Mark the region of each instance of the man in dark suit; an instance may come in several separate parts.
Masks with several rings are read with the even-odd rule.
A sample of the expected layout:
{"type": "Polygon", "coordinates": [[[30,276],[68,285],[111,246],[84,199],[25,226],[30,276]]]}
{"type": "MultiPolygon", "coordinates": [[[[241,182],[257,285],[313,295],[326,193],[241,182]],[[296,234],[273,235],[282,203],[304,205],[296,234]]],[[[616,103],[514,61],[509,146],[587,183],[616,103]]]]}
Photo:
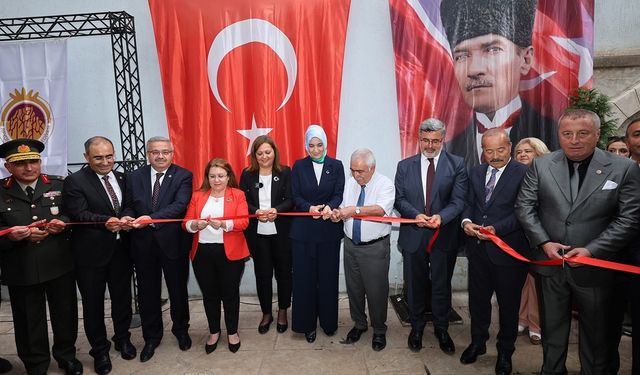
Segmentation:
{"type": "Polygon", "coordinates": [[[68,244],[69,232],[64,229],[68,219],[61,208],[63,178],[41,174],[40,152],[44,149],[44,144],[39,141],[30,139],[16,139],[0,145],[0,156],[6,160],[5,167],[12,175],[2,180],[0,191],[0,229],[13,227],[11,232],[0,238],[0,247],[3,252],[2,260],[3,282],[8,285],[11,302],[17,351],[28,374],[45,374],[49,366],[50,358],[47,322],[47,304],[49,309],[54,342],[52,350],[59,367],[65,370],[65,374],[83,374],[82,364],[76,358],[75,342],[77,337],[77,305],[73,256],[68,244]]]}
{"type": "Polygon", "coordinates": [[[170,298],[170,311],[173,324],[171,332],[176,336],[180,349],[184,351],[191,347],[191,339],[188,333],[189,323],[189,314],[187,285],[189,273],[188,253],[190,241],[179,222],[149,224],[145,221],[152,219],[183,219],[192,194],[192,173],[187,170],[172,163],[173,157],[173,147],[169,139],[162,137],[151,137],[147,143],[147,154],[150,164],[131,173],[127,178],[125,200],[122,223],[131,223],[131,247],[138,285],[138,295],[145,345],[140,355],[140,361],[145,362],[151,359],[163,336],[163,329],[161,305],[161,281],[163,273],[170,298]]]}
{"type": "Polygon", "coordinates": [[[474,111],[473,119],[463,131],[455,136],[448,145],[448,150],[457,155],[464,155],[466,164],[470,167],[480,164],[482,151],[480,143],[483,132],[488,129],[497,128],[506,129],[513,144],[526,137],[535,137],[541,139],[552,150],[557,149],[558,145],[556,126],[555,122],[541,115],[519,96],[520,79],[529,72],[534,60],[534,51],[532,45],[532,33],[536,9],[536,0],[499,0],[488,3],[484,0],[443,0],[440,7],[442,20],[452,52],[454,71],[465,101],[474,111]]]}
{"type": "Polygon", "coordinates": [[[578,256],[617,261],[620,252],[635,235],[640,224],[640,169],[632,161],[596,148],[600,133],[600,118],[589,110],[566,110],[559,120],[559,134],[561,150],[536,158],[525,177],[515,205],[516,215],[523,227],[531,245],[540,249],[534,252],[534,259],[559,259],[567,266],[536,266],[532,269],[540,274],[543,359],[541,374],[564,374],[568,340],[571,322],[571,301],[575,300],[579,313],[579,352],[583,374],[604,374],[608,371],[610,342],[608,332],[612,294],[614,275],[612,271],[590,266],[575,266],[571,261],[571,257],[578,256]]]}
{"type": "Polygon", "coordinates": [[[116,350],[120,351],[122,358],[129,360],[136,357],[136,348],[131,344],[129,328],[132,316],[131,299],[131,286],[132,264],[126,232],[120,232],[121,226],[119,217],[122,207],[125,188],[124,173],[113,171],[114,159],[114,150],[112,142],[106,138],[98,136],[89,139],[84,143],[85,151],[84,156],[89,166],[65,178],[63,193],[65,211],[73,222],[106,222],[106,224],[82,225],[73,228],[71,242],[76,264],[76,275],[78,287],[82,296],[84,324],[86,334],[91,347],[90,353],[94,359],[94,368],[97,374],[108,374],[112,368],[109,354],[110,344],[108,340],[104,319],[104,305],[105,289],[108,284],[111,301],[111,313],[114,329],[113,339],[116,350]]]}
{"type": "Polygon", "coordinates": [[[412,329],[408,339],[408,346],[413,351],[419,351],[422,346],[422,335],[426,323],[425,319],[426,289],[429,276],[432,284],[432,305],[435,335],[442,350],[449,355],[455,353],[455,346],[448,333],[449,315],[451,308],[451,279],[457,255],[460,215],[464,208],[467,191],[467,172],[462,158],[448,153],[442,147],[446,131],[444,123],[437,119],[427,119],[420,125],[419,138],[421,153],[398,162],[395,180],[396,193],[394,205],[402,217],[419,220],[418,224],[401,224],[398,243],[403,255],[404,275],[408,290],[408,301],[412,329]],[[441,232],[432,247],[431,253],[427,253],[427,246],[439,226],[441,232]]]}
{"type": "Polygon", "coordinates": [[[527,275],[527,264],[512,257],[504,252],[479,231],[482,228],[497,235],[513,248],[519,251],[528,250],[529,244],[512,208],[528,167],[511,158],[512,145],[505,130],[501,129],[492,129],[485,132],[482,137],[482,146],[484,158],[488,162],[472,168],[469,174],[469,190],[467,204],[462,216],[462,226],[467,237],[466,250],[469,264],[468,279],[469,305],[471,321],[471,343],[463,353],[460,359],[462,364],[475,363],[477,356],[485,354],[491,320],[491,298],[495,291],[499,308],[499,331],[497,337],[498,358],[496,364],[496,374],[504,375],[512,373],[512,365],[511,358],[515,348],[518,326],[518,319],[521,291],[527,275]]]}

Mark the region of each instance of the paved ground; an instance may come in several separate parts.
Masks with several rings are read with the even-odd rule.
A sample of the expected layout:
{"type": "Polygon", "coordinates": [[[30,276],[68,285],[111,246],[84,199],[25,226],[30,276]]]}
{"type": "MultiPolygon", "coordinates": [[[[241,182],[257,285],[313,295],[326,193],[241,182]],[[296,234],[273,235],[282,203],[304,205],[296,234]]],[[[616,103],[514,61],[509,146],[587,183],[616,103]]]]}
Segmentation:
{"type": "MultiPolygon", "coordinates": [[[[122,360],[118,353],[112,350],[113,374],[260,374],[264,375],[271,374],[346,374],[350,375],[367,374],[471,374],[476,375],[493,374],[496,357],[495,335],[488,344],[488,352],[473,365],[462,365],[459,361],[460,354],[469,343],[469,328],[467,294],[462,292],[454,295],[454,306],[464,319],[464,324],[450,327],[450,333],[456,344],[456,354],[449,357],[440,351],[435,338],[427,326],[423,342],[426,347],[419,353],[413,353],[405,346],[409,328],[402,327],[393,310],[389,307],[387,346],[382,352],[374,352],[371,348],[371,328],[357,344],[346,345],[340,343],[352,326],[346,296],[341,295],[338,333],[332,337],[327,337],[319,330],[317,340],[312,345],[306,342],[303,335],[293,333],[289,330],[283,334],[276,333],[275,326],[265,335],[258,334],[256,327],[261,316],[256,297],[241,297],[240,332],[242,346],[239,352],[234,354],[228,351],[224,334],[217,351],[207,356],[203,348],[207,331],[206,320],[200,299],[191,301],[191,334],[194,346],[187,352],[181,352],[170,330],[168,309],[165,313],[165,337],[153,358],[147,363],[140,363],[137,358],[131,361],[122,360]]],[[[14,366],[13,374],[24,374],[24,369],[16,354],[10,308],[9,303],[4,302],[0,310],[0,355],[11,361],[14,366]]],[[[515,374],[535,374],[539,371],[542,355],[541,347],[531,345],[526,336],[519,336],[513,360],[515,374]]],[[[93,360],[88,354],[89,346],[81,323],[77,346],[79,359],[83,362],[86,374],[93,374],[93,360]]],[[[577,334],[571,336],[569,356],[567,365],[571,374],[577,374],[579,370],[577,355],[577,334]]],[[[630,374],[630,354],[631,340],[624,336],[621,346],[622,368],[620,374],[630,374]]],[[[140,350],[143,345],[140,328],[132,330],[132,341],[140,350]]],[[[56,374],[63,373],[52,364],[49,373],[56,374]]],[[[576,332],[576,322],[571,332],[576,332]]]]}

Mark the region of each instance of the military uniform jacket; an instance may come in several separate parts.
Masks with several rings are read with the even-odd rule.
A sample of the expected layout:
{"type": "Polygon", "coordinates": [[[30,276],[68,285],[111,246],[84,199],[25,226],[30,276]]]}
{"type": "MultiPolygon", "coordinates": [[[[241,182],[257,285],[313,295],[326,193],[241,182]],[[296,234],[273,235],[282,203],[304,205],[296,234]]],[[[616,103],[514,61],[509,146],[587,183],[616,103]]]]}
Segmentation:
{"type": "MultiPolygon", "coordinates": [[[[69,231],[65,230],[57,235],[50,235],[38,243],[26,240],[18,241],[12,241],[6,236],[0,237],[0,248],[2,252],[2,259],[3,283],[8,285],[25,286],[33,285],[55,279],[71,271],[74,266],[72,254],[69,245],[69,231]]],[[[68,223],[68,218],[62,213],[62,196],[63,178],[55,176],[41,175],[37,182],[32,203],[15,179],[9,177],[1,180],[0,195],[0,229],[21,225],[28,225],[35,221],[44,219],[49,220],[58,219],[68,223]]]]}

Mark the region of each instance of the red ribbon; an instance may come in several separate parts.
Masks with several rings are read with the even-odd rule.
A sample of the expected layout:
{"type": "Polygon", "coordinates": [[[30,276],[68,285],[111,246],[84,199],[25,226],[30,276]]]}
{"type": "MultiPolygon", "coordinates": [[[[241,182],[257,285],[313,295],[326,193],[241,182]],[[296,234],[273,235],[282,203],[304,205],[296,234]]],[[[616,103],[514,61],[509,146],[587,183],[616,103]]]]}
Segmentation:
{"type": "MultiPolygon", "coordinates": [[[[261,215],[252,214],[247,215],[242,215],[211,218],[189,219],[158,219],[140,220],[137,224],[165,223],[178,222],[185,222],[191,220],[232,220],[250,218],[256,218],[261,215]]],[[[366,216],[362,215],[355,215],[351,217],[363,220],[384,223],[398,223],[413,224],[419,222],[419,220],[394,217],[366,216]]],[[[283,212],[276,215],[283,216],[312,217],[321,217],[317,213],[303,212],[283,212]]],[[[427,247],[427,252],[431,252],[432,247],[439,235],[440,230],[439,226],[431,238],[427,247]]],[[[73,225],[95,225],[104,224],[107,222],[66,222],[64,226],[73,225]]],[[[45,227],[48,223],[32,223],[26,227],[45,227]]],[[[12,228],[8,228],[0,231],[0,237],[5,235],[11,232],[12,228]]]]}
{"type": "Polygon", "coordinates": [[[480,228],[479,232],[487,237],[503,251],[513,257],[524,262],[534,264],[548,266],[562,266],[565,261],[579,264],[592,266],[636,274],[640,274],[640,267],[590,257],[578,256],[574,256],[569,258],[544,260],[540,261],[533,261],[526,258],[512,248],[496,235],[483,228],[480,228]]]}

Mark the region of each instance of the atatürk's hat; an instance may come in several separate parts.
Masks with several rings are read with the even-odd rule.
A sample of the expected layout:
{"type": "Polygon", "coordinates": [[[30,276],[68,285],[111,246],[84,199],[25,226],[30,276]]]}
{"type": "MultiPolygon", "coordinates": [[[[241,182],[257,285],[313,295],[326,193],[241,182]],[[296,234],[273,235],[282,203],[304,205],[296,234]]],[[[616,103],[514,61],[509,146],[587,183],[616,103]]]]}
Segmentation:
{"type": "Polygon", "coordinates": [[[521,47],[532,46],[532,32],[536,8],[536,0],[442,0],[440,8],[442,22],[452,49],[461,41],[488,34],[496,34],[504,37],[521,47]]]}
{"type": "Polygon", "coordinates": [[[44,144],[38,140],[22,138],[12,140],[0,145],[0,157],[5,159],[8,163],[26,160],[37,160],[41,159],[40,154],[44,149],[44,144]]]}

